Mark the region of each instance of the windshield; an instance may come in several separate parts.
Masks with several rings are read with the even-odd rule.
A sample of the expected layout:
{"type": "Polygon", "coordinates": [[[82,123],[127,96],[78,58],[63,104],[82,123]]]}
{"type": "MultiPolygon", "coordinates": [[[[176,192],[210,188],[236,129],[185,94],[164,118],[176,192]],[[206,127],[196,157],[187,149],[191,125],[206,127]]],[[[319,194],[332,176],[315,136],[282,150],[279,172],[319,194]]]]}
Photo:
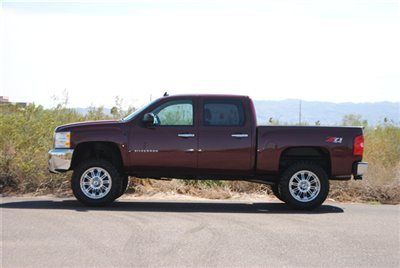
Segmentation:
{"type": "Polygon", "coordinates": [[[137,115],[140,113],[155,102],[157,100],[155,100],[153,101],[148,104],[143,106],[136,110],[132,113],[121,119],[123,121],[128,121],[132,119],[137,115]]]}

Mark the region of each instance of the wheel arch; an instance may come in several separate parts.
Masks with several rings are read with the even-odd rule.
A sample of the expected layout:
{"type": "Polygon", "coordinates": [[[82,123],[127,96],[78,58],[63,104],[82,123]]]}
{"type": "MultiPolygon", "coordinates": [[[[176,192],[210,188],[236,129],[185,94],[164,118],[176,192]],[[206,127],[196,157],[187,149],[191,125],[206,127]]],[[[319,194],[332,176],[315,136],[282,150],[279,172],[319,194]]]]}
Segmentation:
{"type": "Polygon", "coordinates": [[[323,147],[305,146],[300,147],[291,147],[284,149],[280,155],[279,162],[279,173],[282,174],[288,167],[297,162],[302,161],[309,161],[314,163],[322,167],[330,178],[331,174],[331,157],[330,153],[327,149],[323,147]]]}
{"type": "Polygon", "coordinates": [[[123,166],[123,160],[119,145],[113,142],[99,141],[90,141],[88,142],[84,142],[80,143],[75,146],[71,164],[72,171],[78,164],[84,160],[92,158],[95,159],[101,159],[106,160],[113,164],[118,170],[121,170],[123,166]]]}

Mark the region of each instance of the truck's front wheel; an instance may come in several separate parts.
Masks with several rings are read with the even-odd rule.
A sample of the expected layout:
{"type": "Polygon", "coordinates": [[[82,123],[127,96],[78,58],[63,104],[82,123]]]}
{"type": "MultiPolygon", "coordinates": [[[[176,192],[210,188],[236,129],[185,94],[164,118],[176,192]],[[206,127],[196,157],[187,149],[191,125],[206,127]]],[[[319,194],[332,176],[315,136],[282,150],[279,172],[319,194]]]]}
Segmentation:
{"type": "Polygon", "coordinates": [[[284,200],[292,207],[296,209],[302,209],[304,210],[313,209],[321,205],[326,199],[329,192],[329,182],[327,174],[322,167],[314,163],[306,161],[301,161],[290,166],[283,174],[279,186],[279,192],[284,200]]]}
{"type": "Polygon", "coordinates": [[[126,191],[128,188],[129,180],[129,176],[125,175],[122,176],[121,188],[116,198],[118,198],[122,196],[126,191]]]}
{"type": "Polygon", "coordinates": [[[282,197],[279,189],[279,184],[277,183],[273,185],[272,184],[271,189],[272,191],[275,196],[275,197],[284,202],[285,202],[282,197]]]}
{"type": "Polygon", "coordinates": [[[86,205],[93,206],[103,206],[112,202],[117,198],[121,188],[121,182],[122,180],[120,175],[116,168],[110,162],[100,159],[90,159],[83,162],[78,166],[74,170],[71,181],[72,190],[75,196],[78,200],[86,205]]]}

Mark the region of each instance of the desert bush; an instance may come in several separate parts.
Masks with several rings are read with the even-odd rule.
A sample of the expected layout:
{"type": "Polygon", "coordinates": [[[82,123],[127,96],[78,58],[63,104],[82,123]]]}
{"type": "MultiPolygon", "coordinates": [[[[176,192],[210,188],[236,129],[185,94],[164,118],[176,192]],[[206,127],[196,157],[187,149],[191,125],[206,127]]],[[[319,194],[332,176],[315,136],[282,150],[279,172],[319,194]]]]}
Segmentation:
{"type": "MultiPolygon", "coordinates": [[[[55,127],[67,123],[79,121],[116,118],[124,115],[120,99],[117,99],[111,115],[105,114],[102,107],[98,108],[92,107],[86,115],[79,114],[75,110],[66,108],[64,103],[58,105],[52,109],[45,109],[41,106],[31,105],[24,107],[13,105],[0,105],[0,187],[1,193],[54,193],[59,195],[69,193],[69,174],[52,175],[47,171],[48,159],[47,153],[53,146],[52,138],[55,127]]],[[[369,162],[369,170],[363,181],[332,182],[330,197],[341,201],[377,201],[383,203],[400,203],[400,128],[386,120],[376,127],[367,126],[365,130],[365,161],[369,162]]],[[[271,194],[269,186],[240,181],[188,180],[161,181],[145,179],[132,179],[131,184],[131,189],[135,188],[137,194],[154,194],[158,192],[184,194],[202,197],[223,199],[231,197],[233,193],[246,193],[271,194]]],[[[346,125],[368,125],[360,116],[346,116],[342,123],[346,125]]]]}
{"type": "Polygon", "coordinates": [[[62,190],[66,185],[64,182],[66,178],[65,174],[57,175],[51,174],[47,171],[48,157],[47,153],[53,146],[53,140],[52,138],[55,128],[60,125],[72,122],[88,120],[107,117],[102,111],[98,110],[95,113],[84,116],[72,109],[68,109],[63,105],[58,105],[52,109],[44,109],[43,107],[32,104],[25,107],[21,107],[16,105],[9,104],[0,106],[1,117],[0,122],[0,185],[2,193],[5,189],[23,193],[28,192],[39,192],[51,190],[53,191],[62,190]]]}
{"type": "MultiPolygon", "coordinates": [[[[400,128],[387,120],[375,127],[365,127],[365,151],[363,160],[369,163],[369,168],[367,173],[364,177],[362,181],[332,182],[330,194],[331,198],[342,201],[377,201],[383,203],[400,203],[400,128]]],[[[357,120],[366,124],[360,117],[356,117],[357,120]]],[[[345,119],[349,120],[350,116],[345,119]]],[[[348,123],[354,125],[356,124],[348,123]]]]}

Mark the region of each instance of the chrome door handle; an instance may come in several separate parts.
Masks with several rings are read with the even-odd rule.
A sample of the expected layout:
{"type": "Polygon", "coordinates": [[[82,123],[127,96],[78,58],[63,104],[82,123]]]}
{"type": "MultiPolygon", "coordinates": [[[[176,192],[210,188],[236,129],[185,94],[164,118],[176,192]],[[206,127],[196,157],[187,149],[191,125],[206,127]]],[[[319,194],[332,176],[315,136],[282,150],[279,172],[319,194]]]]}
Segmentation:
{"type": "Polygon", "coordinates": [[[185,152],[191,153],[197,151],[194,149],[189,149],[185,150],[185,152]]]}
{"type": "Polygon", "coordinates": [[[195,134],[187,133],[180,133],[179,132],[178,137],[187,138],[195,137],[195,134]]]}
{"type": "Polygon", "coordinates": [[[243,133],[240,133],[236,134],[231,134],[231,137],[238,138],[247,138],[248,136],[248,134],[243,133]]]}

